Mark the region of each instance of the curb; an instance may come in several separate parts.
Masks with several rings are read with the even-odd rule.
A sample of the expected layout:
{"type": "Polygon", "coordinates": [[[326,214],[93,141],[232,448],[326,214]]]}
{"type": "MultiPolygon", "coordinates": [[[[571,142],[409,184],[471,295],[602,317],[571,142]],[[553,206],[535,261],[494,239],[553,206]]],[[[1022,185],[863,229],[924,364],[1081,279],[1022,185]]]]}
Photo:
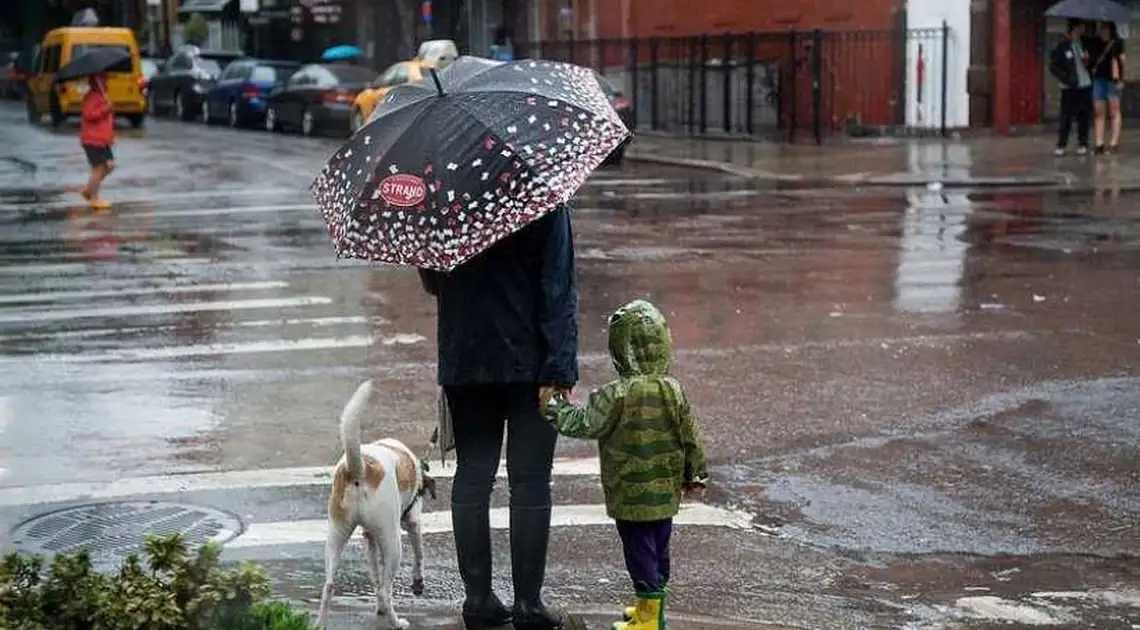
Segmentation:
{"type": "Polygon", "coordinates": [[[784,184],[794,184],[798,187],[869,187],[894,189],[924,187],[934,183],[940,184],[942,189],[981,188],[1010,188],[1033,189],[1094,190],[1109,188],[1121,190],[1133,190],[1140,187],[1140,183],[1112,187],[1078,186],[1075,178],[1067,176],[1049,177],[1034,176],[982,177],[967,179],[932,180],[924,178],[865,175],[845,175],[829,177],[809,178],[799,175],[787,175],[743,167],[719,161],[633,153],[628,153],[625,158],[630,161],[712,171],[756,181],[784,184]]]}

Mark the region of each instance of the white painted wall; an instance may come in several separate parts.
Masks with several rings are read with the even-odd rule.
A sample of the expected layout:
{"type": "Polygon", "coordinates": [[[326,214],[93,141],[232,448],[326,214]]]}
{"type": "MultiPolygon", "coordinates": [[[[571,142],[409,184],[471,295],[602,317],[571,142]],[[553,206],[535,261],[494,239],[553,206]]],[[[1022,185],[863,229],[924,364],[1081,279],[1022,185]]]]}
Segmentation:
{"type": "Polygon", "coordinates": [[[946,21],[950,30],[946,51],[948,69],[946,123],[951,128],[967,127],[969,123],[969,100],[967,90],[967,75],[970,59],[970,0],[906,0],[907,29],[912,33],[908,38],[906,67],[907,79],[907,96],[906,119],[908,126],[924,128],[938,128],[941,124],[943,45],[938,31],[946,21]],[[925,63],[922,85],[918,81],[917,65],[920,45],[925,63]],[[930,35],[914,33],[920,30],[930,31],[930,35]]]}

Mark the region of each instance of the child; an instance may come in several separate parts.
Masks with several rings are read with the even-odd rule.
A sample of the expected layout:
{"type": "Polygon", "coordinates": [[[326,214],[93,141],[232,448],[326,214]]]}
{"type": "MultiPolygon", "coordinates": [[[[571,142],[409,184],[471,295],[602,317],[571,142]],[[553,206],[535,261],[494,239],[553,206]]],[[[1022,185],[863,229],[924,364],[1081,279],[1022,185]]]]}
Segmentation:
{"type": "Polygon", "coordinates": [[[106,75],[96,75],[89,78],[89,90],[82,103],[80,132],[80,141],[91,167],[88,184],[80,190],[80,194],[87,200],[92,208],[99,209],[109,208],[110,204],[100,198],[99,193],[102,182],[113,170],[115,165],[112,150],[114,139],[114,112],[106,96],[106,75]]]}
{"type": "Polygon", "coordinates": [[[681,496],[700,493],[707,483],[706,462],[702,444],[687,398],[679,382],[668,375],[672,352],[671,334],[663,314],[649,301],[636,300],[617,310],[609,319],[609,351],[619,377],[591,393],[584,408],[569,403],[563,394],[544,390],[540,403],[563,436],[598,440],[601,464],[601,479],[606,498],[607,514],[615,520],[636,595],[636,606],[626,609],[624,622],[614,623],[613,630],[662,630],[665,621],[664,606],[670,570],[669,545],[673,517],[678,513],[681,496]]]}

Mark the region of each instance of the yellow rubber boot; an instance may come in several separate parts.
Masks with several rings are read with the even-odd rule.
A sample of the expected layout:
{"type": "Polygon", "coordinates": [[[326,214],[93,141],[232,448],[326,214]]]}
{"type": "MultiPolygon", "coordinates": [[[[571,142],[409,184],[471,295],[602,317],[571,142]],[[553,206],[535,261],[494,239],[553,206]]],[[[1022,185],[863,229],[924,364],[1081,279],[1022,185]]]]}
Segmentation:
{"type": "MultiPolygon", "coordinates": [[[[636,613],[636,606],[628,606],[623,611],[623,622],[629,622],[633,620],[636,613]]],[[[664,586],[662,589],[662,600],[664,600],[667,590],[664,586]]]]}
{"type": "Polygon", "coordinates": [[[636,604],[633,608],[633,613],[630,620],[613,624],[611,630],[664,630],[664,593],[639,593],[636,598],[636,604]]]}

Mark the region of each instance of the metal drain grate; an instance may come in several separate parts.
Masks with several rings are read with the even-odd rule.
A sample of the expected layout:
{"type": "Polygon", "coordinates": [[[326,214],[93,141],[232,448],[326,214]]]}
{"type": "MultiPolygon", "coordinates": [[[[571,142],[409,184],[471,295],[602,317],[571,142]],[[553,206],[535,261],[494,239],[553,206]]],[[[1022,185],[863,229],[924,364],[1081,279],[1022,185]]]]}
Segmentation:
{"type": "Polygon", "coordinates": [[[50,555],[88,549],[96,565],[116,564],[128,554],[141,552],[144,538],[149,534],[164,536],[180,532],[188,544],[195,546],[212,541],[223,543],[235,538],[242,530],[240,518],[208,507],[171,503],[139,501],[89,504],[67,508],[37,516],[15,527],[12,532],[12,542],[23,552],[50,555]]]}

